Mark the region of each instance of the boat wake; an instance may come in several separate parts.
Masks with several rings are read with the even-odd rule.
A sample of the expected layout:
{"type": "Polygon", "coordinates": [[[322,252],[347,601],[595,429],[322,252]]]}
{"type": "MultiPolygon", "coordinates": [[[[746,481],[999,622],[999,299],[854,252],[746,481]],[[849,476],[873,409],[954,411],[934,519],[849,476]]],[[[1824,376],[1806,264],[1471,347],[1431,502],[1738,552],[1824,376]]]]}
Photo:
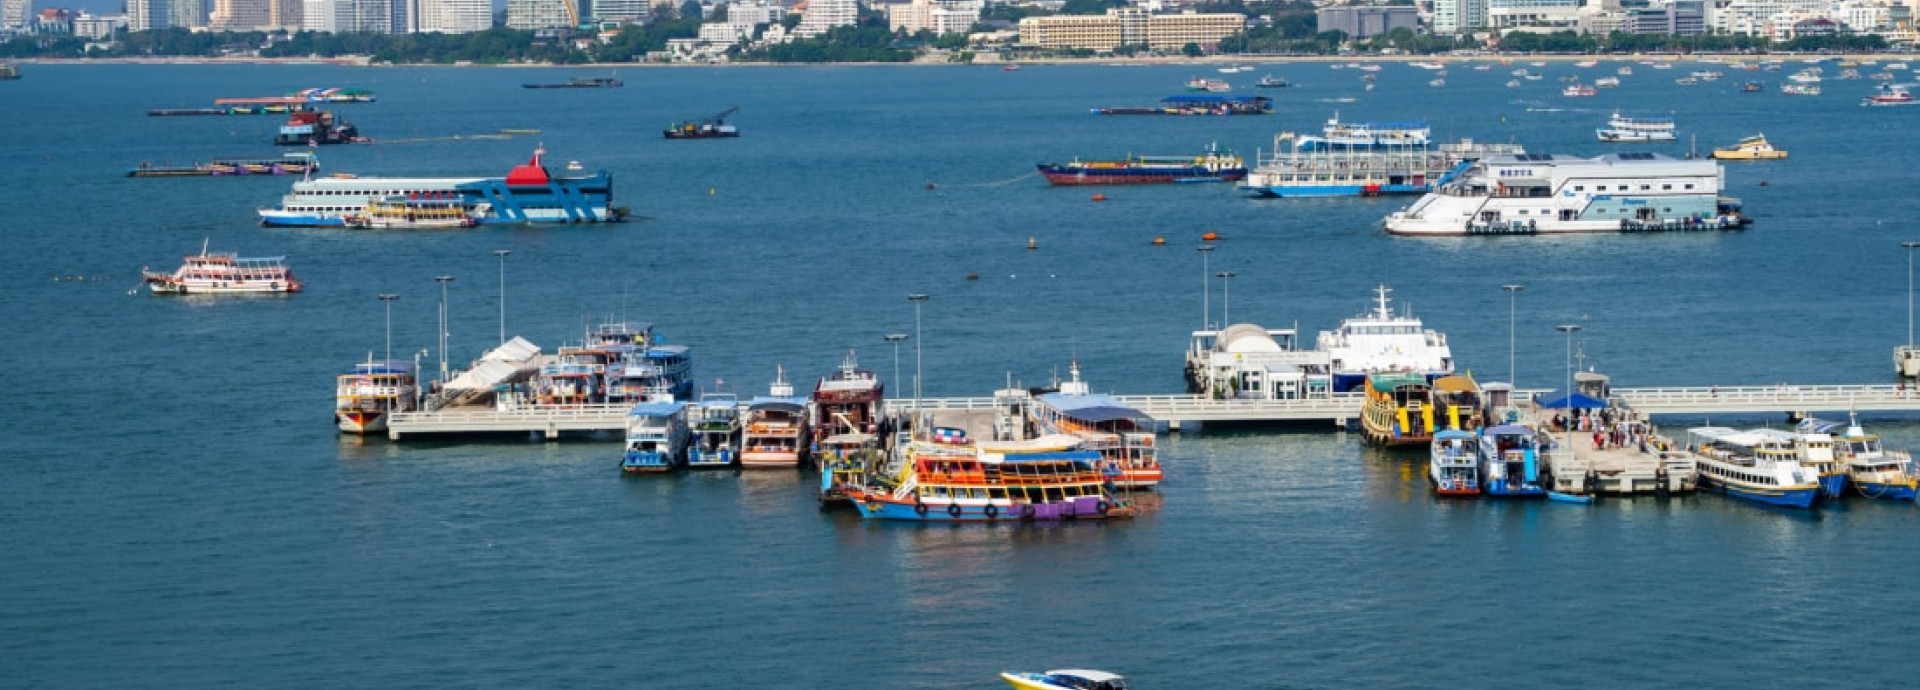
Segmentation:
{"type": "Polygon", "coordinates": [[[426,142],[472,140],[504,140],[541,133],[536,129],[503,129],[493,133],[431,137],[425,137],[398,139],[384,139],[377,142],[383,144],[417,143],[426,142]]]}
{"type": "Polygon", "coordinates": [[[931,190],[942,186],[964,188],[995,188],[1005,186],[1040,175],[1037,170],[1017,177],[997,181],[973,183],[937,184],[930,181],[926,187],[931,190]]]}

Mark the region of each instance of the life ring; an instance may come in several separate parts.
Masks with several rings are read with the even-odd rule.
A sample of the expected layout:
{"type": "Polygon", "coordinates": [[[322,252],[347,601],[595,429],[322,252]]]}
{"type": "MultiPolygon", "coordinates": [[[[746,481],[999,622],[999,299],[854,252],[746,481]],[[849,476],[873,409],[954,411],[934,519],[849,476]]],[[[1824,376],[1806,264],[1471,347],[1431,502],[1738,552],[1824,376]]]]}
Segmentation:
{"type": "Polygon", "coordinates": [[[1102,500],[1096,504],[1096,509],[1099,514],[1104,515],[1108,514],[1111,507],[1108,501],[1102,500]]]}
{"type": "Polygon", "coordinates": [[[962,508],[957,504],[950,504],[947,511],[950,516],[957,519],[962,515],[962,508]]]}
{"type": "Polygon", "coordinates": [[[997,518],[999,511],[997,505],[989,504],[983,507],[984,515],[989,519],[993,519],[997,518]]]}
{"type": "Polygon", "coordinates": [[[1453,487],[1453,483],[1451,479],[1442,479],[1440,483],[1440,488],[1444,490],[1451,490],[1453,487]]]}
{"type": "Polygon", "coordinates": [[[924,503],[916,501],[914,509],[917,515],[924,516],[928,513],[928,509],[924,503]]]}

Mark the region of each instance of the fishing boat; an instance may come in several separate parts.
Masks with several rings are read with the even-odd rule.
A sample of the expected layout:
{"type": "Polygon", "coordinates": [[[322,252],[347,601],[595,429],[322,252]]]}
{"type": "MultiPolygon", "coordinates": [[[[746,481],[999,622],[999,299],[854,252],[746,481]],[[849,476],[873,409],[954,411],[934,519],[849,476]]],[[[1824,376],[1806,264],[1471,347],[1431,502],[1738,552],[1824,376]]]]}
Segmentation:
{"type": "Polygon", "coordinates": [[[1687,449],[1695,456],[1701,487],[1731,496],[1774,506],[1809,509],[1820,499],[1821,489],[1816,471],[1801,466],[1790,448],[1780,447],[1760,435],[1722,427],[1698,427],[1689,430],[1687,449]]]}
{"type": "Polygon", "coordinates": [[[1562,91],[1562,95],[1570,97],[1589,97],[1597,95],[1597,91],[1593,86],[1581,83],[1575,83],[1565,87],[1562,91]]]}
{"type": "Polygon", "coordinates": [[[1151,417],[1109,395],[1092,393],[1088,384],[1081,380],[1077,360],[1070,363],[1070,379],[1060,384],[1057,391],[1034,396],[1028,415],[1033,425],[1040,433],[1066,435],[1080,440],[1079,448],[1096,452],[1115,486],[1130,489],[1147,489],[1155,487],[1164,477],[1156,452],[1154,423],[1151,417]]]}
{"type": "Polygon", "coordinates": [[[1624,116],[1616,109],[1609,118],[1606,127],[1597,129],[1596,134],[1599,140],[1605,142],[1628,142],[1669,141],[1676,140],[1675,123],[1672,117],[1653,117],[1637,118],[1624,116]]]}
{"type": "Polygon", "coordinates": [[[1811,84],[1791,83],[1780,86],[1780,93],[1791,95],[1816,96],[1821,94],[1822,90],[1818,84],[1811,84]]]}
{"type": "Polygon", "coordinates": [[[1489,497],[1506,498],[1538,498],[1547,495],[1540,476],[1542,470],[1534,429],[1523,425],[1501,425],[1480,429],[1479,468],[1483,494],[1489,497]]]}
{"type": "Polygon", "coordinates": [[[672,471],[684,464],[690,436],[686,415],[688,404],[683,402],[652,402],[635,405],[627,414],[625,451],[621,466],[625,473],[663,473],[672,471]]]}
{"type": "Polygon", "coordinates": [[[872,436],[880,436],[886,385],[870,370],[859,368],[855,351],[850,350],[837,369],[816,382],[811,398],[814,417],[810,422],[813,443],[818,444],[831,436],[856,433],[872,436]]]}
{"type": "MultiPolygon", "coordinates": [[[[943,449],[923,449],[917,440],[902,476],[877,478],[872,484],[847,487],[848,497],[866,519],[951,522],[1083,519],[1095,519],[1132,516],[1136,510],[1131,503],[1111,494],[1099,452],[1074,449],[1080,440],[1071,437],[1045,436],[1030,441],[973,443],[971,454],[956,454],[943,449]]],[[[970,444],[961,431],[955,445],[970,444]]]]}
{"type": "Polygon", "coordinates": [[[432,198],[457,197],[466,208],[488,203],[485,223],[592,223],[625,221],[628,209],[613,206],[611,176],[604,172],[586,176],[553,175],[543,164],[544,148],[538,148],[527,164],[515,166],[503,177],[372,177],[338,173],[296,181],[277,207],[258,209],[263,227],[346,227],[346,216],[363,213],[369,201],[395,196],[432,198]]]}
{"type": "Polygon", "coordinates": [[[1193,77],[1186,82],[1185,87],[1191,91],[1202,91],[1220,93],[1231,91],[1231,85],[1223,80],[1200,77],[1193,77]]]}
{"type": "Polygon", "coordinates": [[[1361,413],[1363,435],[1369,444],[1381,446],[1399,446],[1429,444],[1436,433],[1434,410],[1430,403],[1431,383],[1423,376],[1407,373],[1377,373],[1368,376],[1366,382],[1366,397],[1361,413]]]}
{"type": "Polygon", "coordinates": [[[361,140],[356,126],[343,120],[339,120],[329,111],[301,111],[291,113],[288,122],[281,126],[273,141],[274,145],[285,146],[307,145],[311,146],[344,144],[361,140]]]}
{"type": "Polygon", "coordinates": [[[792,385],[785,381],[783,369],[777,369],[778,373],[767,396],[757,396],[748,402],[742,421],[741,466],[746,469],[770,468],[783,469],[798,467],[801,461],[807,436],[807,408],[805,399],[796,397],[792,385]]]}
{"type": "Polygon", "coordinates": [[[1435,493],[1444,496],[1474,496],[1480,494],[1480,485],[1478,477],[1478,435],[1452,428],[1435,433],[1431,449],[1428,477],[1435,493]]]}
{"type": "Polygon", "coordinates": [[[1285,88],[1291,85],[1283,78],[1277,78],[1270,75],[1264,75],[1254,84],[1258,88],[1285,88]]]}
{"type": "Polygon", "coordinates": [[[1247,169],[1243,160],[1230,152],[1220,152],[1217,146],[1211,145],[1197,156],[1156,156],[1128,155],[1125,159],[1084,161],[1076,158],[1070,162],[1038,164],[1038,171],[1054,186],[1110,185],[1239,181],[1246,177],[1247,169]]]}
{"type": "Polygon", "coordinates": [[[693,469],[730,467],[740,460],[742,437],[742,420],[737,396],[725,393],[707,393],[701,395],[697,403],[688,409],[691,438],[687,458],[688,466],[693,469]]]}
{"type": "Polygon", "coordinates": [[[702,139],[739,137],[740,133],[736,127],[725,122],[725,118],[739,111],[739,107],[733,107],[707,118],[685,121],[670,126],[663,131],[663,137],[670,139],[702,139]]]}
{"type": "Polygon", "coordinates": [[[474,203],[451,191],[403,196],[392,196],[369,200],[361,212],[343,217],[347,227],[359,229],[402,229],[475,228],[486,215],[491,205],[485,202],[474,203]]]}
{"type": "Polygon", "coordinates": [[[1862,99],[1862,105],[1878,107],[1883,106],[1898,106],[1909,105],[1915,102],[1913,97],[1906,87],[1900,84],[1881,84],[1874,93],[1862,99]]]}
{"type": "Polygon", "coordinates": [[[1010,63],[1002,66],[1002,71],[1005,72],[1019,71],[1020,67],[1018,63],[1010,63]]]}
{"type": "Polygon", "coordinates": [[[1786,158],[1789,152],[1774,148],[1762,134],[1756,134],[1741,139],[1736,145],[1726,148],[1715,148],[1711,154],[1712,158],[1720,160],[1769,160],[1786,158]]]}
{"type": "Polygon", "coordinates": [[[559,83],[524,83],[522,88],[535,89],[570,89],[593,88],[611,88],[625,86],[622,81],[614,77],[575,77],[559,83]]]}
{"type": "Polygon", "coordinates": [[[344,433],[365,435],[385,431],[391,413],[412,411],[417,407],[419,399],[413,362],[396,360],[376,361],[369,356],[368,361],[355,364],[350,372],[337,377],[335,419],[336,425],[344,433]]]}
{"type": "Polygon", "coordinates": [[[1738,200],[1719,196],[1725,178],[1720,164],[1708,158],[1682,160],[1654,153],[1628,152],[1590,158],[1556,155],[1495,156],[1475,163],[1472,168],[1401,211],[1387,215],[1384,225],[1388,234],[1425,236],[1522,235],[1597,232],[1661,232],[1737,230],[1749,223],[1738,200]]]}
{"type": "Polygon", "coordinates": [[[1022,672],[1002,672],[999,677],[1017,690],[1130,690],[1126,680],[1122,676],[1104,671],[1072,669],[1046,671],[1042,673],[1022,672]]]}
{"type": "Polygon", "coordinates": [[[1865,498],[1913,501],[1920,490],[1920,470],[1908,452],[1885,449],[1879,436],[1865,432],[1855,416],[1850,414],[1850,421],[1844,424],[1809,418],[1800,422],[1798,430],[1831,435],[1835,442],[1836,458],[1843,463],[1853,492],[1865,498]]]}
{"type": "MultiPolygon", "coordinates": [[[[1410,373],[1424,382],[1454,373],[1454,363],[1445,335],[1424,327],[1422,320],[1408,313],[1396,314],[1392,308],[1389,296],[1393,289],[1380,284],[1376,289],[1375,307],[1370,312],[1345,319],[1336,330],[1319,332],[1315,348],[1329,355],[1335,393],[1358,390],[1367,383],[1368,377],[1376,373],[1410,373]]],[[[1430,432],[1433,427],[1429,419],[1425,426],[1430,432]]]]}
{"type": "Polygon", "coordinates": [[[127,177],[172,177],[309,174],[319,169],[318,159],[306,152],[287,154],[279,158],[259,157],[228,157],[216,158],[186,166],[155,165],[147,161],[127,170],[127,177]]]}
{"type": "Polygon", "coordinates": [[[141,273],[144,282],[153,294],[263,294],[299,292],[304,286],[284,263],[285,257],[241,257],[234,253],[216,253],[207,251],[207,244],[203,241],[203,250],[198,254],[186,256],[183,264],[172,273],[152,272],[143,267],[141,273]]]}

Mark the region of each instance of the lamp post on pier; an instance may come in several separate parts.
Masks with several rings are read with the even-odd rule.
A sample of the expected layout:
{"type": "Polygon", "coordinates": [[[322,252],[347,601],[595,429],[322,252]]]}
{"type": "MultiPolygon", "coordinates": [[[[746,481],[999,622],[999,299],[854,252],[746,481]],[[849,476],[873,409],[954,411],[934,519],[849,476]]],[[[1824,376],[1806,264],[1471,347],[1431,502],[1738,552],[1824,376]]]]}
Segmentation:
{"type": "Polygon", "coordinates": [[[1222,326],[1230,325],[1230,279],[1236,277],[1237,273],[1230,271],[1221,271],[1214,275],[1223,279],[1223,313],[1222,326]]]}
{"type": "Polygon", "coordinates": [[[439,365],[440,381],[444,385],[448,376],[448,369],[446,357],[446,352],[448,345],[448,300],[447,285],[455,279],[450,275],[440,275],[433,279],[442,285],[442,300],[440,306],[439,339],[439,365]]]}
{"type": "Polygon", "coordinates": [[[1518,292],[1524,290],[1524,286],[1519,284],[1507,284],[1500,287],[1507,292],[1510,298],[1510,371],[1508,384],[1518,389],[1515,349],[1516,337],[1516,322],[1515,317],[1518,292]]]}
{"type": "Polygon", "coordinates": [[[893,352],[894,374],[892,381],[896,383],[900,377],[899,344],[909,337],[905,334],[885,334],[884,339],[893,345],[893,352]]]}
{"type": "Polygon", "coordinates": [[[1210,273],[1208,256],[1217,246],[1210,244],[1202,244],[1196,248],[1203,258],[1203,321],[1201,330],[1210,330],[1210,273]]]}
{"type": "Polygon", "coordinates": [[[504,260],[512,251],[504,249],[497,249],[492,252],[499,260],[499,343],[503,345],[505,341],[505,307],[504,260]]]}
{"type": "Polygon", "coordinates": [[[377,299],[385,304],[386,320],[386,345],[384,361],[391,361],[391,304],[401,298],[400,295],[389,293],[378,294],[377,299]]]}
{"type": "Polygon", "coordinates": [[[1556,330],[1566,334],[1566,387],[1563,399],[1563,404],[1568,411],[1566,427],[1566,449],[1568,453],[1572,453],[1573,444],[1572,401],[1573,392],[1571,386],[1572,358],[1571,340],[1572,334],[1581,330],[1581,326],[1574,324],[1564,324],[1556,326],[1556,330]]]}
{"type": "MultiPolygon", "coordinates": [[[[922,359],[921,344],[923,340],[921,333],[921,305],[929,299],[929,295],[922,293],[913,293],[906,297],[914,304],[915,320],[915,330],[913,338],[915,343],[916,373],[913,384],[914,398],[914,404],[913,408],[917,417],[921,395],[922,359]]],[[[917,418],[915,424],[917,432],[917,418]]]]}

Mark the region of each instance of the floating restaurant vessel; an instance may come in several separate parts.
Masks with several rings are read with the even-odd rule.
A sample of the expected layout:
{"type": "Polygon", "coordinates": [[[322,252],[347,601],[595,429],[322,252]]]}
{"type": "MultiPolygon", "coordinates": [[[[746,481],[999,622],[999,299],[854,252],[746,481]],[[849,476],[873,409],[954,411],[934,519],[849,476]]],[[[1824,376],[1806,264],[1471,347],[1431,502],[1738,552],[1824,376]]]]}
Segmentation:
{"type": "Polygon", "coordinates": [[[1228,182],[1242,180],[1248,175],[1244,160],[1230,152],[1222,153],[1213,145],[1201,154],[1196,156],[1152,156],[1130,155],[1120,160],[1073,161],[1066,163],[1038,164],[1038,170],[1050,184],[1058,186],[1110,185],[1209,182],[1228,182]]]}
{"type": "Polygon", "coordinates": [[[625,221],[628,210],[612,206],[612,178],[605,172],[584,176],[553,176],[541,161],[545,149],[538,149],[529,163],[514,167],[504,178],[474,177],[426,178],[360,177],[340,174],[297,181],[278,207],[259,209],[262,225],[273,227],[347,227],[346,216],[363,212],[369,201],[394,196],[420,196],[457,198],[465,209],[475,210],[486,204],[484,223],[516,222],[533,223],[586,223],[625,221]]]}
{"type": "Polygon", "coordinates": [[[143,163],[127,170],[127,177],[170,177],[307,174],[318,171],[319,165],[317,159],[305,152],[287,154],[279,158],[257,157],[231,157],[217,158],[187,166],[171,166],[143,163]]]}
{"type": "Polygon", "coordinates": [[[1273,152],[1262,158],[1239,187],[1246,195],[1261,197],[1365,196],[1424,193],[1462,173],[1473,161],[1492,156],[1525,153],[1523,148],[1514,144],[1480,143],[1467,139],[1451,144],[1434,144],[1429,127],[1425,122],[1385,123],[1341,122],[1337,113],[1324,124],[1320,136],[1299,136],[1286,131],[1275,136],[1273,152]]]}
{"type": "Polygon", "coordinates": [[[233,253],[211,253],[203,243],[202,253],[185,257],[183,265],[170,274],[142,270],[142,279],[154,294],[253,294],[298,292],[304,287],[284,264],[284,257],[241,257],[233,253]]]}
{"type": "Polygon", "coordinates": [[[1435,189],[1402,211],[1386,216],[1385,231],[1398,235],[1545,234],[1595,232],[1644,232],[1739,229],[1750,222],[1740,213],[1738,200],[1718,196],[1724,185],[1723,168],[1711,159],[1680,160],[1653,153],[1617,153],[1590,159],[1556,155],[1497,156],[1480,161],[1460,177],[1435,189]]]}

